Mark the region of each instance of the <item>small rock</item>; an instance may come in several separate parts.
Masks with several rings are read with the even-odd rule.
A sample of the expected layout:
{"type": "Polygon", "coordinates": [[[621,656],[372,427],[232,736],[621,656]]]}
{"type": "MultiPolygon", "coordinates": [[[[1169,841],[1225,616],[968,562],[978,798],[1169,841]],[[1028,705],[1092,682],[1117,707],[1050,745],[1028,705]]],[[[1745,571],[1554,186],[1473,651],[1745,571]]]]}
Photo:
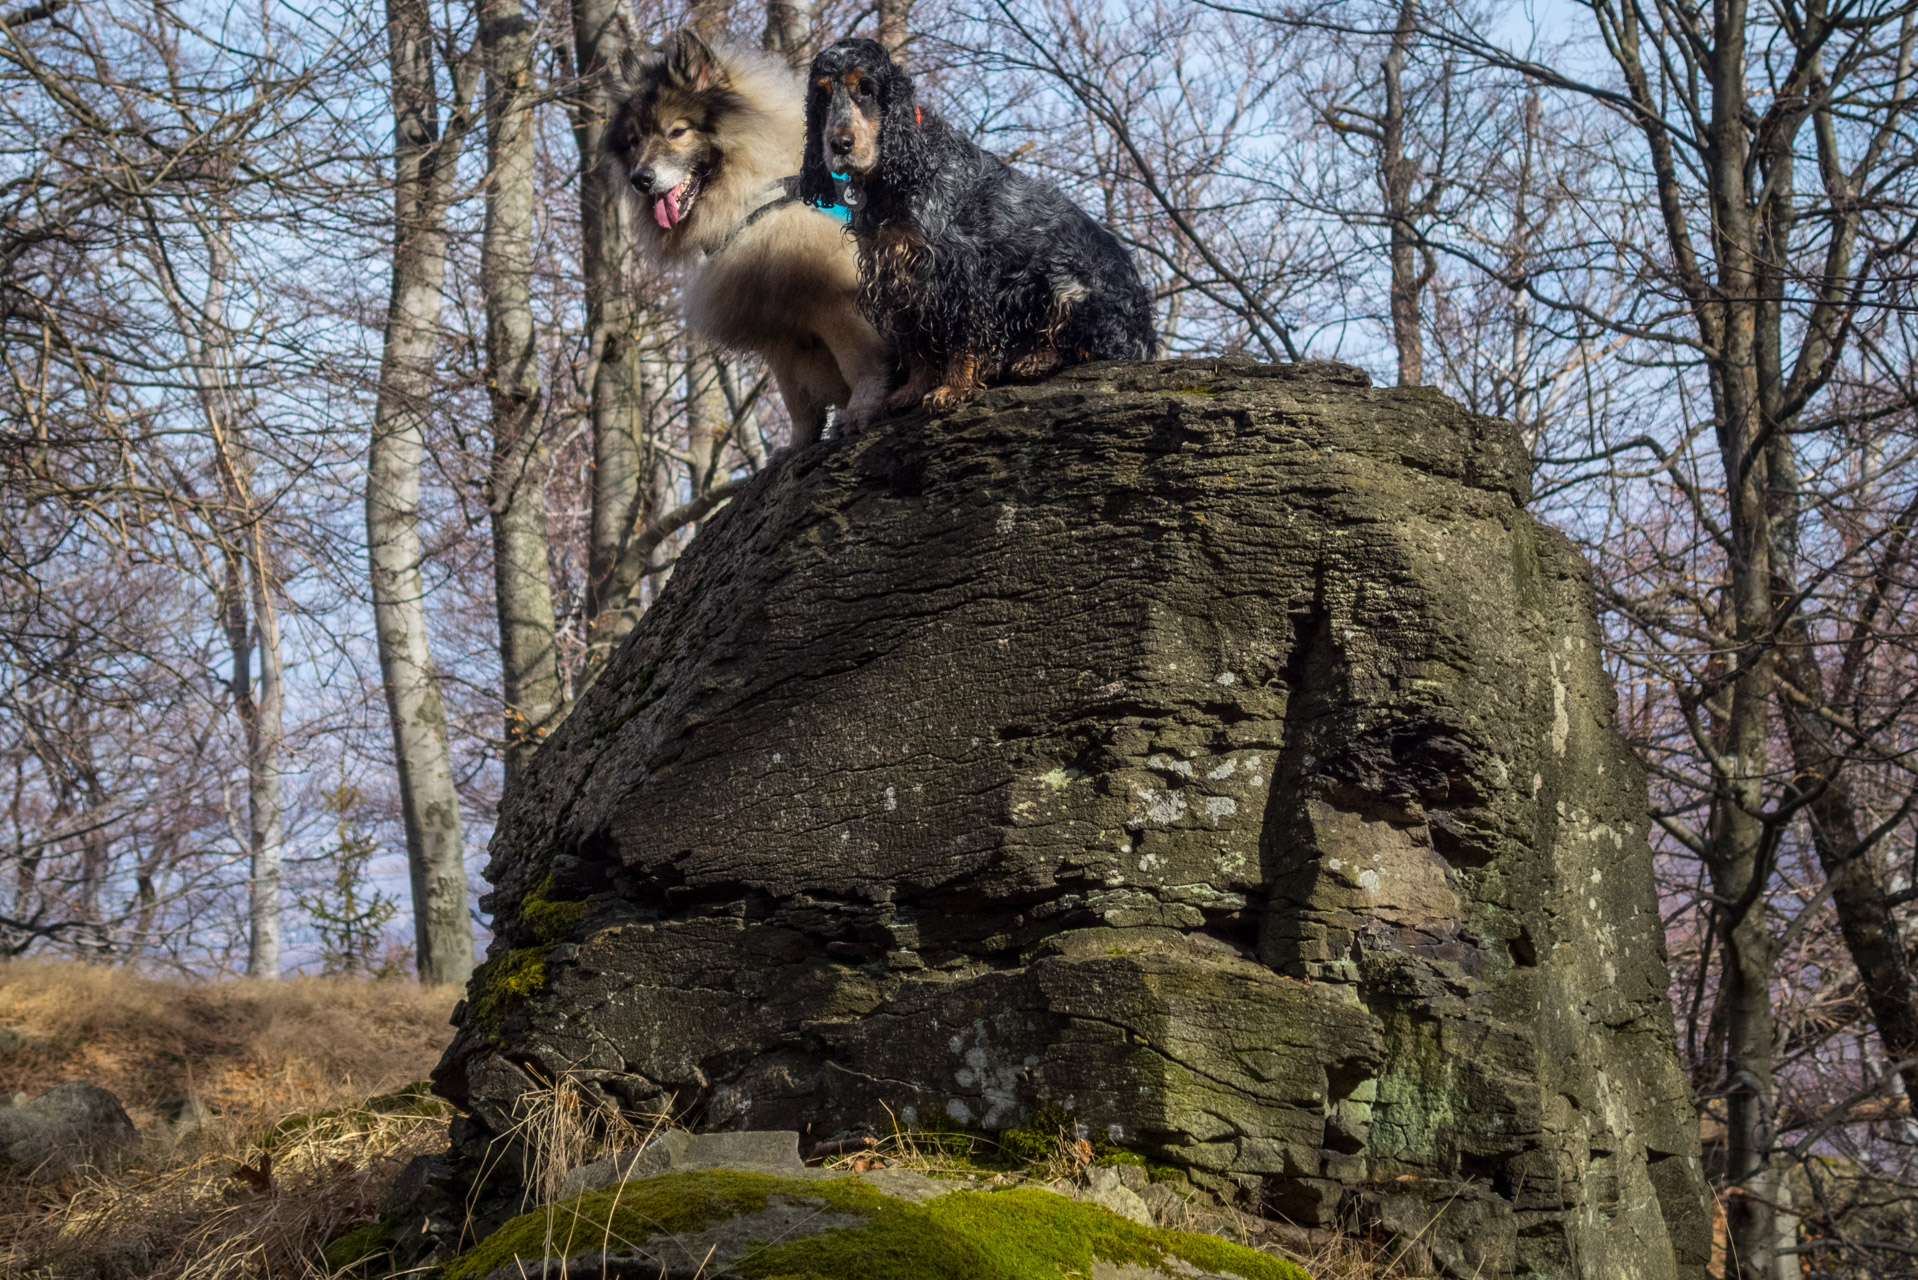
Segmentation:
{"type": "Polygon", "coordinates": [[[1183,1226],[1190,1212],[1188,1197],[1174,1183],[1161,1182],[1150,1184],[1138,1194],[1141,1201],[1158,1225],[1176,1227],[1183,1226]]]}
{"type": "Polygon", "coordinates": [[[137,1138],[137,1132],[117,1097],[107,1090],[83,1082],[69,1081],[25,1102],[0,1111],[0,1162],[58,1176],[89,1163],[111,1149],[129,1144],[137,1138]]]}
{"type": "Polygon", "coordinates": [[[1085,1187],[1079,1198],[1147,1227],[1156,1226],[1153,1215],[1144,1200],[1135,1192],[1125,1185],[1116,1169],[1095,1167],[1087,1171],[1085,1187]]]}
{"type": "Polygon", "coordinates": [[[721,1168],[781,1173],[805,1168],[798,1151],[800,1136],[796,1130],[718,1132],[690,1135],[683,1149],[675,1156],[671,1167],[676,1169],[721,1168]]]}

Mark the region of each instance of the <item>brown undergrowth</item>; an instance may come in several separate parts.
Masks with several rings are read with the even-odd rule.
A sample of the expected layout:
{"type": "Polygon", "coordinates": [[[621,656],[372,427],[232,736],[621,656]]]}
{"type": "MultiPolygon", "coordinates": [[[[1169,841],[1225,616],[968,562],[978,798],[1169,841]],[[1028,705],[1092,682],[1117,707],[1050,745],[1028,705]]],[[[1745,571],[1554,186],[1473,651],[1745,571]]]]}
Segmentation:
{"type": "Polygon", "coordinates": [[[442,1104],[406,1086],[425,1077],[451,1033],[446,1021],[457,992],[405,983],[331,979],[191,984],[143,978],[123,970],[72,964],[10,962],[0,966],[0,1026],[33,1038],[27,1047],[0,1051],[0,1093],[36,1093],[67,1079],[87,1080],[119,1095],[141,1132],[140,1142],[111,1165],[54,1181],[15,1173],[0,1179],[0,1278],[7,1280],[214,1280],[324,1276],[319,1247],[342,1232],[372,1219],[395,1173],[413,1154],[444,1148],[447,1113],[442,1104]],[[199,1126],[181,1133],[167,1121],[187,1096],[203,1108],[199,1126]]]}

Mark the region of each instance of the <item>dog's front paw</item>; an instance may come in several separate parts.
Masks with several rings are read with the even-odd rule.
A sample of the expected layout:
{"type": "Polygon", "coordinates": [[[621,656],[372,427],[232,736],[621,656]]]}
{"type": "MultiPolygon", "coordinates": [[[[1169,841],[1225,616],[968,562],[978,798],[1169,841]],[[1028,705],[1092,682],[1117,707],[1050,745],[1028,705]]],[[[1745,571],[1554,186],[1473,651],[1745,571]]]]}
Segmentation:
{"type": "Polygon", "coordinates": [[[967,393],[949,384],[937,386],[925,395],[923,402],[924,407],[930,412],[941,412],[953,407],[965,398],[967,393]]]}
{"type": "Polygon", "coordinates": [[[1049,347],[1030,352],[1013,362],[1010,369],[1013,376],[1020,378],[1042,378],[1056,371],[1062,365],[1062,358],[1056,350],[1049,347]]]}

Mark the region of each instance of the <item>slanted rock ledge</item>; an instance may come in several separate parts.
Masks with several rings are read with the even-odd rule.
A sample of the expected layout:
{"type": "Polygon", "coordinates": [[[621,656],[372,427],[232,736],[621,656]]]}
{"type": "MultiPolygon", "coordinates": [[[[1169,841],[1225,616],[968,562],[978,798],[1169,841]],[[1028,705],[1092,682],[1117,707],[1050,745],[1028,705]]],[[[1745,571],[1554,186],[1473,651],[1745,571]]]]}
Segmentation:
{"type": "Polygon", "coordinates": [[[1036,386],[995,390],[940,418],[895,422],[785,458],[709,524],[650,613],[505,799],[489,869],[498,937],[468,996],[437,1087],[469,1112],[455,1138],[468,1161],[509,1128],[515,1095],[564,1071],[635,1112],[668,1108],[703,1129],[794,1128],[811,1139],[904,1126],[999,1131],[1045,1107],[1245,1208],[1302,1224],[1422,1238],[1444,1275],[1660,1279],[1702,1276],[1709,1226],[1688,1089],[1675,1052],[1639,769],[1614,731],[1584,562],[1564,538],[1527,516],[1529,457],[1515,431],[1426,390],[1379,390],[1346,366],[1209,360],[1085,367],[1036,386]]]}

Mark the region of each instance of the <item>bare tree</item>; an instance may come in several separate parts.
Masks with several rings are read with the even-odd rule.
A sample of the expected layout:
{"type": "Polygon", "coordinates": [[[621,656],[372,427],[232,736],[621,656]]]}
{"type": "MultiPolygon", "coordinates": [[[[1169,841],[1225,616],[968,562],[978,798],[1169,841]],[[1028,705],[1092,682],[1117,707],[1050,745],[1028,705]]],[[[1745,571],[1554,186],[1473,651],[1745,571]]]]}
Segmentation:
{"type": "Polygon", "coordinates": [[[767,0],[765,26],[760,43],[765,50],[783,58],[796,70],[804,70],[811,58],[813,6],[810,0],[767,0]]]}
{"type": "Polygon", "coordinates": [[[603,162],[604,133],[616,106],[617,73],[622,58],[637,40],[625,7],[605,0],[574,0],[571,9],[576,80],[567,101],[576,145],[582,281],[588,338],[584,384],[590,400],[592,451],[591,523],[584,602],[585,626],[592,632],[611,601],[614,614],[639,583],[618,573],[619,549],[638,515],[648,418],[645,354],[649,328],[657,324],[644,296],[631,207],[603,162]]]}
{"type": "Polygon", "coordinates": [[[485,495],[493,532],[493,562],[506,722],[504,735],[508,780],[524,764],[561,711],[561,694],[547,532],[546,467],[532,294],[536,137],[533,27],[516,0],[480,0],[478,18],[486,81],[487,169],[481,268],[486,317],[487,383],[492,411],[492,460],[485,495]]]}
{"type": "MultiPolygon", "coordinates": [[[[1437,37],[1561,94],[1605,106],[1623,123],[1618,176],[1645,194],[1656,239],[1616,243],[1619,265],[1645,283],[1641,302],[1605,324],[1678,353],[1700,373],[1716,479],[1698,476],[1688,451],[1671,453],[1669,470],[1723,575],[1660,601],[1616,597],[1640,633],[1671,653],[1670,676],[1698,781],[1697,806],[1664,814],[1665,830],[1700,858],[1711,879],[1711,934],[1722,958],[1716,1013],[1724,1053],[1726,1211],[1739,1275],[1773,1277],[1782,1259],[1779,1207],[1791,1201],[1778,1156],[1778,1034],[1773,1007],[1781,938],[1772,921],[1771,892],[1790,827],[1807,811],[1884,1044],[1894,1063],[1913,1056],[1910,977],[1893,958],[1887,902],[1863,858],[1881,834],[1848,817],[1836,737],[1852,752],[1891,762],[1874,727],[1847,714],[1845,677],[1819,670],[1822,654],[1844,655],[1844,633],[1818,635],[1805,612],[1820,582],[1863,551],[1810,565],[1802,450],[1835,423],[1832,382],[1852,361],[1849,345],[1908,268],[1914,192],[1909,142],[1914,7],[1903,3],[1841,14],[1815,0],[1756,10],[1739,0],[1645,8],[1592,0],[1585,5],[1615,75],[1601,81],[1505,52],[1468,29],[1436,23],[1437,37]],[[1785,709],[1789,766],[1776,764],[1777,712],[1785,709]]],[[[1902,388],[1894,388],[1891,409],[1909,410],[1902,388]]]]}
{"type": "Polygon", "coordinates": [[[911,35],[910,22],[913,0],[877,0],[876,8],[877,14],[875,38],[891,52],[895,59],[902,58],[911,35]]]}
{"type": "Polygon", "coordinates": [[[217,214],[211,222],[199,220],[207,244],[208,284],[206,297],[197,309],[178,299],[226,510],[221,552],[224,565],[220,609],[232,664],[230,693],[246,739],[250,863],[248,975],[277,980],[281,966],[281,897],[285,836],[281,779],[284,744],[284,669],[276,585],[268,537],[269,517],[256,492],[251,432],[233,387],[233,347],[225,305],[228,269],[227,220],[217,214]],[[251,660],[257,655],[257,678],[251,660]]]}
{"type": "Polygon", "coordinates": [[[269,11],[202,30],[190,14],[53,7],[0,33],[8,136],[31,141],[12,152],[0,242],[0,390],[7,420],[32,426],[0,447],[0,489],[7,501],[5,594],[3,752],[13,770],[11,900],[0,946],[81,946],[102,957],[154,956],[223,967],[236,955],[258,976],[276,977],[282,964],[280,884],[287,846],[299,834],[286,799],[290,730],[311,731],[287,710],[288,551],[318,545],[311,478],[335,452],[326,435],[303,431],[294,405],[326,398],[290,331],[310,325],[309,299],[268,279],[284,265],[285,228],[302,215],[309,245],[345,223],[312,213],[354,190],[343,122],[315,105],[360,64],[342,39],[269,11]]]}
{"type": "Polygon", "coordinates": [[[451,78],[451,101],[442,133],[438,33],[425,0],[391,0],[387,7],[391,88],[395,130],[392,283],[366,487],[366,519],[378,646],[397,759],[412,888],[418,966],[424,981],[463,982],[474,967],[459,805],[449,750],[445,705],[427,641],[419,525],[420,471],[425,440],[424,409],[433,389],[446,261],[446,224],[461,146],[472,121],[471,103],[478,66],[473,53],[443,58],[451,78]]]}

